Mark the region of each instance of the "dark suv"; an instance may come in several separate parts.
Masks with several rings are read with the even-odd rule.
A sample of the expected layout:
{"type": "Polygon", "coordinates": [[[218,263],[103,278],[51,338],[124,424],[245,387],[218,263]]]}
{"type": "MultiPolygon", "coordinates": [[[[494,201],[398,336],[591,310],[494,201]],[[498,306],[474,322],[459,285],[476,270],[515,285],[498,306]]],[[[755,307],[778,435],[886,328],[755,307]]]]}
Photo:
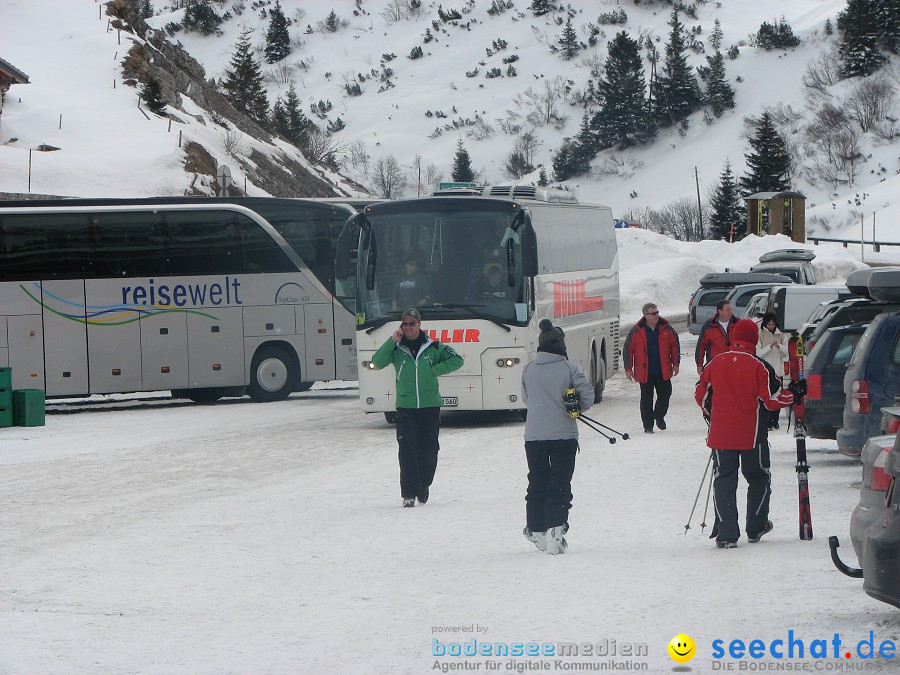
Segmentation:
{"type": "MultiPolygon", "coordinates": [[[[844,381],[846,400],[843,417],[843,426],[836,434],[838,448],[842,453],[858,457],[867,439],[878,431],[882,407],[892,405],[896,396],[900,393],[900,315],[890,312],[881,314],[873,319],[857,346],[848,365],[844,381]]],[[[873,270],[867,279],[868,295],[877,301],[888,302],[900,302],[900,268],[873,270]]]]}

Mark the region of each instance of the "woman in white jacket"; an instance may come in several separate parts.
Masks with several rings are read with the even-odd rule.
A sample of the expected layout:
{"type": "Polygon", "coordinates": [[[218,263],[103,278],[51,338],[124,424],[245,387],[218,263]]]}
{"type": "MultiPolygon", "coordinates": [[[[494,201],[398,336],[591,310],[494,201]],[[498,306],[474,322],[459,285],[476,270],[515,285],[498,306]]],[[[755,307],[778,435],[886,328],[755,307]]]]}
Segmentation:
{"type": "MultiPolygon", "coordinates": [[[[778,330],[774,313],[768,312],[762,316],[756,352],[758,356],[772,366],[779,380],[783,380],[785,361],[788,357],[786,341],[782,332],[778,330]]],[[[779,429],[779,422],[780,410],[772,411],[768,429],[779,429]]]]}

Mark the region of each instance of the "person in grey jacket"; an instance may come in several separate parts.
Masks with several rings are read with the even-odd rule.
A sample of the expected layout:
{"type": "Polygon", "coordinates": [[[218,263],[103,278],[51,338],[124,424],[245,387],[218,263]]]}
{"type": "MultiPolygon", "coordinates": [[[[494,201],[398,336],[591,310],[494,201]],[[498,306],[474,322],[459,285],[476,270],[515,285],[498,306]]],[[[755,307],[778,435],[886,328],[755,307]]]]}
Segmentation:
{"type": "Polygon", "coordinates": [[[564,553],[568,547],[564,535],[568,529],[568,515],[572,499],[571,484],[578,447],[577,420],[571,417],[565,407],[564,398],[567,389],[574,388],[582,411],[588,411],[594,399],[594,391],[580,367],[568,361],[563,330],[545,319],[540,322],[537,355],[523,370],[522,385],[523,400],[528,408],[524,435],[526,456],[529,470],[526,498],[526,515],[527,525],[523,533],[538,549],[551,554],[564,553]]]}

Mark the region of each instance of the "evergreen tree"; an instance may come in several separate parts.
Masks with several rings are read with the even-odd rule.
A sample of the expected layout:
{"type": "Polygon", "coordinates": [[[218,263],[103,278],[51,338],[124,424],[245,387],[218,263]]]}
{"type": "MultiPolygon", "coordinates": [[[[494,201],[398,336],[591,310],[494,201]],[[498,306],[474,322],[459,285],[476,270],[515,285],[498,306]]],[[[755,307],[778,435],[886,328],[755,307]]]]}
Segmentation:
{"type": "Polygon", "coordinates": [[[229,101],[236,109],[243,112],[256,121],[262,123],[267,121],[269,104],[265,90],[262,85],[262,76],[260,66],[252,57],[250,42],[250,30],[245,30],[240,37],[230,63],[230,69],[226,68],[225,73],[225,79],[222,85],[229,101]]]}
{"type": "Polygon", "coordinates": [[[879,45],[892,54],[900,53],[900,16],[900,0],[873,0],[876,13],[876,24],[879,29],[879,45]]]}
{"type": "Polygon", "coordinates": [[[539,172],[538,181],[537,180],[538,185],[542,187],[546,187],[549,183],[545,168],[542,166],[539,172]]]}
{"type": "Polygon", "coordinates": [[[218,32],[218,27],[223,21],[222,17],[217,14],[214,8],[210,5],[208,0],[193,3],[186,8],[183,20],[184,29],[189,32],[194,31],[198,32],[203,35],[209,35],[218,32]]]}
{"type": "MultiPolygon", "coordinates": [[[[839,72],[842,79],[859,76],[865,77],[876,71],[887,59],[878,47],[878,39],[879,35],[878,16],[874,3],[870,0],[848,0],[846,9],[838,15],[837,25],[842,34],[838,49],[840,65],[839,72]]],[[[893,30],[897,30],[896,23],[893,30]]]]}
{"type": "Polygon", "coordinates": [[[723,38],[723,33],[721,28],[721,24],[718,18],[714,22],[714,28],[708,41],[713,50],[720,50],[723,38]]]}
{"type": "Polygon", "coordinates": [[[328,32],[334,33],[338,31],[339,25],[339,20],[334,10],[332,10],[326,18],[324,22],[324,29],[328,32]]]}
{"type": "Polygon", "coordinates": [[[457,143],[457,149],[455,155],[451,173],[451,177],[454,182],[473,182],[475,178],[475,173],[471,166],[470,156],[464,147],[461,138],[457,143]]]}
{"type": "Polygon", "coordinates": [[[268,63],[275,63],[287,57],[291,50],[290,43],[287,20],[280,6],[280,2],[276,0],[275,6],[270,12],[270,21],[266,38],[266,45],[265,49],[266,59],[268,63]]]}
{"type": "Polygon", "coordinates": [[[719,184],[716,188],[710,205],[711,209],[711,228],[709,234],[710,239],[725,240],[730,240],[733,226],[735,240],[739,239],[746,231],[746,215],[737,183],[733,174],[730,162],[726,161],[719,184]]]}
{"type": "Polygon", "coordinates": [[[560,53],[565,60],[570,60],[578,54],[580,47],[575,29],[573,28],[571,18],[568,18],[565,25],[563,32],[558,42],[560,46],[560,53]]]}
{"type": "Polygon", "coordinates": [[[158,79],[151,74],[148,74],[140,93],[140,98],[146,103],[148,108],[155,114],[160,115],[165,115],[166,102],[162,99],[162,92],[161,85],[158,79]]]}
{"type": "Polygon", "coordinates": [[[591,124],[591,116],[589,111],[585,111],[582,120],[579,131],[572,146],[571,155],[571,163],[569,169],[572,175],[583,175],[589,172],[591,160],[595,157],[597,150],[595,133],[591,124]]]}
{"type": "Polygon", "coordinates": [[[726,109],[734,108],[735,104],[734,97],[734,91],[726,78],[725,69],[725,60],[721,51],[717,49],[712,56],[707,56],[708,68],[705,72],[707,85],[706,94],[706,101],[710,106],[715,116],[720,117],[726,109]]]}
{"type": "Polygon", "coordinates": [[[299,147],[306,147],[308,141],[309,121],[302,111],[300,100],[296,92],[293,81],[289,88],[284,104],[287,120],[287,132],[285,135],[290,141],[299,147]]]}
{"type": "Polygon", "coordinates": [[[555,7],[547,0],[533,0],[529,6],[529,9],[531,9],[535,16],[542,16],[550,12],[555,7]]]}
{"type": "Polygon", "coordinates": [[[140,16],[145,19],[154,17],[154,10],[150,0],[143,0],[140,7],[140,16]]]}
{"type": "Polygon", "coordinates": [[[595,144],[598,149],[617,147],[621,149],[637,144],[645,143],[653,139],[656,133],[655,124],[647,113],[646,100],[646,89],[639,43],[622,30],[608,45],[608,54],[605,66],[605,78],[597,86],[597,99],[601,108],[592,120],[592,127],[596,132],[595,144]]]}
{"type": "Polygon", "coordinates": [[[751,173],[742,178],[740,182],[745,195],[769,191],[778,192],[790,189],[789,177],[791,170],[791,163],[785,140],[776,130],[767,110],[758,121],[754,135],[750,140],[751,154],[744,155],[751,173]]]}
{"type": "Polygon", "coordinates": [[[574,165],[575,144],[570,138],[565,138],[561,147],[553,156],[552,163],[554,174],[555,181],[564,181],[577,174],[573,169],[574,165]]]}
{"type": "Polygon", "coordinates": [[[765,50],[769,50],[795,47],[800,44],[800,39],[795,36],[790,26],[783,16],[777,24],[762,23],[757,33],[757,46],[765,50]]]}
{"type": "Polygon", "coordinates": [[[272,108],[271,119],[271,124],[276,132],[286,138],[289,138],[289,128],[288,115],[283,100],[278,95],[272,108]]]}
{"type": "Polygon", "coordinates": [[[683,24],[679,21],[677,11],[673,11],[669,23],[671,30],[670,37],[665,49],[665,60],[663,74],[659,76],[653,87],[653,97],[656,105],[654,113],[657,122],[663,126],[675,125],[685,119],[701,106],[701,93],[692,69],[687,62],[685,34],[683,24]]]}

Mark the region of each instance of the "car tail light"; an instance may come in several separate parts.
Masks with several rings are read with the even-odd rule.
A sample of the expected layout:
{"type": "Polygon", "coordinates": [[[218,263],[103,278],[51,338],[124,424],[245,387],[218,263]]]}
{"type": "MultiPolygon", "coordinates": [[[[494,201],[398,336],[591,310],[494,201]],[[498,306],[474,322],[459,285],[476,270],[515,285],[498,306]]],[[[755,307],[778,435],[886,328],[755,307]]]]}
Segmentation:
{"type": "Polygon", "coordinates": [[[870,486],[873,491],[879,491],[886,492],[890,486],[892,476],[885,471],[885,462],[890,452],[891,448],[885,448],[878,456],[873,464],[871,477],[870,486]]]}
{"type": "Polygon", "coordinates": [[[806,341],[804,346],[804,350],[807,355],[811,352],[813,348],[817,341],[809,340],[807,341],[806,341]]]}
{"type": "Polygon", "coordinates": [[[891,416],[887,423],[885,433],[888,434],[895,434],[900,428],[900,418],[891,416]]]}
{"type": "Polygon", "coordinates": [[[807,376],[807,399],[812,400],[821,400],[822,396],[822,376],[819,374],[815,374],[807,376]]]}
{"type": "Polygon", "coordinates": [[[850,392],[850,409],[852,413],[869,414],[871,411],[871,402],[869,398],[869,388],[867,380],[855,380],[851,383],[850,392]]]}

